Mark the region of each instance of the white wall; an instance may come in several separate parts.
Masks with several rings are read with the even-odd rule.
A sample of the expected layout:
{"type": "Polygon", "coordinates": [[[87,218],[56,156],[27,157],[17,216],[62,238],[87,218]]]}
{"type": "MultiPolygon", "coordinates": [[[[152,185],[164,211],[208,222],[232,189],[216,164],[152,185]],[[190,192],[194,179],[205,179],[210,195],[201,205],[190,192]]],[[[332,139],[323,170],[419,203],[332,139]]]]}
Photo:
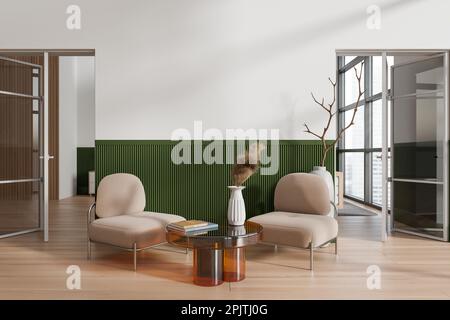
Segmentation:
{"type": "Polygon", "coordinates": [[[74,57],[60,57],[59,70],[59,199],[70,197],[76,194],[77,152],[77,90],[76,61],[74,57]]]}
{"type": "Polygon", "coordinates": [[[78,147],[95,147],[95,57],[76,57],[77,75],[77,128],[78,126],[77,135],[77,143],[78,147]]]}
{"type": "Polygon", "coordinates": [[[322,0],[310,1],[288,0],[135,0],[131,2],[103,0],[90,1],[84,0],[71,1],[49,0],[32,1],[14,0],[3,4],[0,13],[0,48],[96,48],[96,139],[168,139],[173,129],[181,127],[192,128],[193,120],[204,120],[204,127],[231,128],[281,128],[281,138],[311,138],[302,132],[302,124],[307,121],[313,129],[321,129],[326,116],[310,99],[310,90],[314,91],[318,96],[331,94],[327,78],[335,76],[335,49],[407,48],[450,48],[450,38],[442,35],[450,26],[450,1],[434,0],[322,0]],[[82,14],[82,27],[80,31],[68,30],[65,25],[66,9],[69,4],[79,4],[82,14]],[[375,2],[381,6],[381,30],[370,30],[366,27],[367,7],[375,2]]]}
{"type": "Polygon", "coordinates": [[[95,89],[94,70],[95,66],[94,57],[60,57],[59,72],[59,179],[59,200],[76,195],[77,169],[77,147],[94,147],[95,143],[95,138],[94,134],[95,128],[95,89]]]}

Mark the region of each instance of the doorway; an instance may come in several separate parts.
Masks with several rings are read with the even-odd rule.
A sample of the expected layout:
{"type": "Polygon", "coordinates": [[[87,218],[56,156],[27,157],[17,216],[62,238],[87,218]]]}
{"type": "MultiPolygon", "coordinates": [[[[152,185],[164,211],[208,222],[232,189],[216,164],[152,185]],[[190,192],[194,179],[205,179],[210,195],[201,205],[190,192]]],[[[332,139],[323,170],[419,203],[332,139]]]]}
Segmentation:
{"type": "Polygon", "coordinates": [[[435,55],[410,59],[397,59],[390,69],[391,91],[389,98],[391,105],[391,131],[392,195],[394,200],[393,209],[393,214],[391,218],[393,230],[416,234],[447,241],[448,200],[447,185],[448,167],[447,144],[448,116],[446,100],[448,83],[446,79],[447,69],[446,54],[442,53],[435,55]]]}
{"type": "Polygon", "coordinates": [[[347,124],[354,109],[358,108],[355,119],[355,125],[348,130],[338,146],[338,169],[344,173],[344,195],[347,200],[363,206],[378,209],[382,220],[382,238],[392,231],[404,232],[440,240],[448,240],[448,71],[448,53],[443,51],[379,51],[353,53],[349,51],[338,53],[337,61],[338,95],[338,130],[347,124]],[[359,104],[355,104],[357,90],[354,73],[354,68],[362,65],[364,95],[359,104]]]}
{"type": "Polygon", "coordinates": [[[87,194],[88,173],[79,176],[78,166],[91,171],[94,165],[95,83],[94,50],[55,51],[29,50],[18,52],[3,49],[0,53],[0,238],[15,236],[36,231],[43,231],[43,240],[48,241],[48,232],[49,202],[80,193],[80,189],[87,194]],[[68,64],[62,63],[66,59],[71,59],[73,67],[79,62],[80,68],[73,68],[68,72],[61,69],[68,64]],[[82,118],[83,130],[72,131],[70,125],[76,124],[78,118],[82,118]],[[79,149],[89,149],[89,159],[81,157],[81,164],[77,166],[78,154],[87,155],[79,149]],[[67,193],[67,184],[74,187],[67,193]],[[82,143],[78,145],[78,136],[82,137],[82,143]],[[70,145],[70,139],[75,139],[75,145],[70,145]],[[69,169],[66,163],[75,164],[69,169]],[[78,110],[79,105],[85,107],[78,110]]]}
{"type": "Polygon", "coordinates": [[[43,166],[41,158],[43,146],[43,78],[42,56],[0,56],[0,213],[0,238],[37,231],[42,228],[43,181],[43,166]]]}

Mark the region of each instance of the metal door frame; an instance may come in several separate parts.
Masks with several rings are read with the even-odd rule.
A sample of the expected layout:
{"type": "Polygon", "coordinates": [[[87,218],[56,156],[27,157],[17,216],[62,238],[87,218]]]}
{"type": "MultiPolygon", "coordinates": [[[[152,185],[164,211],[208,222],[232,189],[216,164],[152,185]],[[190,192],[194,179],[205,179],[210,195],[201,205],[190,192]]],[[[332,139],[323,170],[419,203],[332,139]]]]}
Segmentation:
{"type": "MultiPolygon", "coordinates": [[[[43,79],[43,67],[39,65],[10,58],[4,56],[0,56],[0,60],[16,63],[22,65],[28,66],[33,69],[39,69],[39,95],[37,96],[30,95],[14,92],[0,90],[0,95],[6,95],[21,98],[35,100],[39,101],[39,108],[38,112],[39,116],[38,132],[39,136],[39,152],[42,152],[43,136],[42,124],[43,124],[42,114],[44,105],[43,88],[44,84],[43,79]]],[[[44,230],[48,230],[43,222],[43,214],[44,216],[43,205],[44,200],[43,193],[43,187],[44,185],[42,167],[42,161],[39,163],[39,177],[37,178],[6,180],[0,181],[0,184],[8,184],[19,183],[36,182],[40,183],[38,200],[39,198],[39,223],[38,227],[15,232],[0,235],[0,239],[44,230]]],[[[43,159],[39,156],[40,160],[43,159]]]]}
{"type": "MultiPolygon", "coordinates": [[[[449,125],[448,121],[449,113],[449,69],[450,65],[449,60],[449,53],[448,49],[336,49],[336,56],[382,56],[382,115],[382,125],[384,129],[382,132],[383,137],[382,156],[383,159],[382,164],[383,168],[382,173],[383,184],[382,195],[382,207],[381,240],[386,241],[391,232],[393,225],[393,214],[389,212],[388,203],[388,184],[390,184],[388,170],[388,162],[393,160],[388,158],[388,128],[388,119],[388,75],[387,56],[431,54],[444,54],[444,58],[445,94],[445,110],[444,112],[446,121],[444,127],[445,133],[444,140],[446,140],[444,144],[443,154],[446,161],[443,170],[443,176],[444,185],[443,190],[444,202],[443,206],[444,216],[444,239],[432,237],[434,239],[448,241],[449,233],[449,185],[448,151],[449,131],[449,125]]],[[[391,207],[393,203],[393,188],[391,188],[391,207]]],[[[390,175],[392,176],[393,166],[391,165],[390,175]]],[[[391,144],[393,137],[391,133],[391,144]]],[[[391,150],[392,155],[394,150],[391,150]]]]}
{"type": "MultiPolygon", "coordinates": [[[[443,187],[443,237],[438,237],[413,231],[395,228],[394,223],[394,212],[391,213],[389,223],[390,225],[389,232],[399,232],[442,241],[448,241],[449,229],[449,199],[448,192],[449,188],[448,184],[449,176],[448,163],[449,123],[448,124],[449,110],[448,112],[449,104],[449,51],[443,51],[431,56],[411,60],[406,62],[393,65],[389,71],[391,74],[391,91],[393,87],[393,75],[394,67],[398,67],[431,59],[442,56],[444,60],[443,68],[444,74],[444,134],[442,144],[443,142],[443,179],[442,183],[443,187]]],[[[394,182],[393,176],[394,170],[393,162],[394,160],[394,136],[393,132],[394,126],[394,121],[391,121],[391,167],[390,173],[392,180],[391,184],[394,182]]],[[[395,202],[394,195],[394,187],[393,184],[391,186],[391,207],[393,207],[395,202]]],[[[394,108],[391,105],[391,119],[393,119],[394,108]]],[[[392,91],[388,97],[389,101],[393,101],[392,91]]],[[[407,96],[401,96],[396,98],[402,98],[407,96]]],[[[395,179],[398,181],[402,181],[402,179],[395,179]]],[[[414,179],[408,179],[409,182],[414,179]]],[[[421,182],[425,184],[430,182],[421,182]]],[[[437,183],[431,183],[437,185],[437,183]]]]}

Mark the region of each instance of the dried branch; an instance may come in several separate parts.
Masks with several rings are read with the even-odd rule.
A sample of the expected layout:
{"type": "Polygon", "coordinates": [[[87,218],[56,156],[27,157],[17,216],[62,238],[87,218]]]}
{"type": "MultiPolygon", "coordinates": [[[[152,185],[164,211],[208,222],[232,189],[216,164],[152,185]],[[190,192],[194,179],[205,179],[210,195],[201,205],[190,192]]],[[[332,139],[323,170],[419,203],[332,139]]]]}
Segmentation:
{"type": "Polygon", "coordinates": [[[359,105],[361,98],[364,94],[361,88],[361,81],[363,69],[364,62],[361,62],[361,66],[359,74],[357,69],[358,68],[354,67],[355,75],[358,82],[358,95],[356,103],[350,123],[339,131],[337,138],[331,143],[327,145],[326,140],[326,135],[329,129],[331,122],[337,111],[333,112],[333,108],[336,101],[336,82],[333,82],[329,77],[328,79],[332,85],[333,95],[332,101],[328,104],[328,108],[325,104],[324,97],[320,103],[315,97],[313,93],[310,93],[315,103],[325,110],[328,114],[326,125],[323,129],[322,134],[320,135],[310,130],[306,122],[304,125],[306,129],[304,132],[308,133],[316,137],[321,140],[323,152],[321,162],[321,166],[324,166],[327,154],[329,150],[335,146],[338,141],[342,138],[344,134],[347,129],[354,125],[354,121],[359,105]]]}
{"type": "Polygon", "coordinates": [[[357,112],[359,108],[359,104],[362,96],[363,96],[365,91],[364,92],[361,88],[361,83],[363,64],[364,64],[362,61],[359,76],[356,67],[354,67],[355,73],[355,75],[358,81],[358,91],[359,89],[357,100],[355,104],[355,109],[354,107],[353,112],[351,120],[349,124],[340,130],[340,131],[337,137],[332,144],[330,144],[329,148],[333,147],[337,142],[341,139],[347,129],[348,130],[353,124],[354,126],[354,120],[357,112]]]}
{"type": "Polygon", "coordinates": [[[327,111],[329,111],[328,108],[327,109],[324,105],[324,98],[322,98],[322,102],[319,102],[315,97],[313,93],[311,91],[311,95],[316,104],[317,104],[327,111]]]}
{"type": "Polygon", "coordinates": [[[311,131],[306,123],[303,125],[307,128],[306,129],[304,132],[311,134],[315,136],[320,139],[321,139],[323,138],[319,135],[311,131]]]}

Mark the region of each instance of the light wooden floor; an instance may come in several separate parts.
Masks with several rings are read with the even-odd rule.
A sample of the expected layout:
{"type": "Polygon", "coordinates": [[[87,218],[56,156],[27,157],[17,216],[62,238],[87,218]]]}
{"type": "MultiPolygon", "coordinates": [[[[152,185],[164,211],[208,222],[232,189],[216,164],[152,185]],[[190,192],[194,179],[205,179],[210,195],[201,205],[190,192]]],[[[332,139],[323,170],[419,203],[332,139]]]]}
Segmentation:
{"type": "MultiPolygon", "coordinates": [[[[50,242],[43,243],[41,234],[36,233],[0,240],[0,299],[220,299],[358,299],[431,298],[450,299],[450,244],[400,235],[393,236],[385,244],[378,241],[379,217],[339,217],[340,231],[339,256],[335,258],[332,245],[316,254],[314,274],[308,271],[308,251],[280,248],[275,252],[271,246],[259,245],[248,249],[247,277],[244,281],[211,288],[194,286],[191,282],[191,254],[158,250],[150,250],[139,254],[137,273],[132,271],[132,258],[130,253],[98,245],[94,247],[94,260],[86,261],[86,209],[92,200],[86,196],[51,203],[50,232],[50,242]],[[66,268],[70,265],[78,265],[81,269],[81,290],[66,290],[66,268]],[[381,270],[381,290],[368,290],[366,284],[368,275],[365,270],[371,265],[377,265],[381,270]]],[[[174,251],[172,247],[167,246],[162,249],[174,251]]]]}

